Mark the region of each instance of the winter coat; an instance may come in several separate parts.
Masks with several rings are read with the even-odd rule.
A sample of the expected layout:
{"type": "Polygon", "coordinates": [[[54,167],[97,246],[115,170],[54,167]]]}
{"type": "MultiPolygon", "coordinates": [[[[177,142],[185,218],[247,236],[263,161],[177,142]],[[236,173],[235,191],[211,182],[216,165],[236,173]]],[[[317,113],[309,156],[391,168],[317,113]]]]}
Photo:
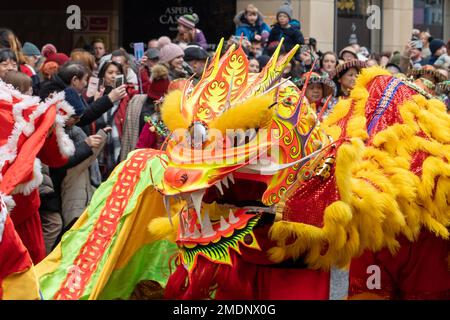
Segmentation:
{"type": "Polygon", "coordinates": [[[53,212],[58,212],[59,208],[59,203],[53,200],[54,189],[52,180],[51,180],[49,167],[45,165],[42,165],[41,172],[43,177],[43,181],[39,187],[39,192],[41,203],[39,209],[40,211],[53,212]]]}
{"type": "Polygon", "coordinates": [[[130,100],[127,110],[124,124],[123,129],[123,133],[121,139],[121,145],[120,162],[126,159],[129,152],[135,149],[139,136],[140,131],[144,125],[144,116],[146,109],[142,107],[146,104],[148,98],[146,94],[142,94],[136,95],[130,100]]]}
{"type": "Polygon", "coordinates": [[[145,148],[151,148],[156,149],[157,145],[158,135],[154,132],[150,130],[150,124],[146,122],[140,134],[139,139],[136,146],[136,149],[145,148]]]}
{"type": "MultiPolygon", "coordinates": [[[[75,166],[67,170],[66,174],[61,183],[61,214],[63,218],[64,229],[76,219],[79,218],[88,205],[92,197],[95,190],[91,183],[90,172],[90,167],[97,165],[98,166],[96,158],[104,146],[106,138],[106,133],[101,130],[97,134],[102,135],[103,141],[99,148],[91,148],[91,155],[87,158],[75,166]]],[[[79,127],[74,127],[72,135],[75,144],[80,144],[87,137],[79,127]]]]}
{"type": "Polygon", "coordinates": [[[200,46],[204,49],[207,50],[208,46],[205,35],[204,34],[200,29],[195,29],[195,35],[194,42],[200,46]]]}
{"type": "Polygon", "coordinates": [[[65,130],[68,135],[73,142],[75,147],[75,153],[70,157],[68,163],[62,167],[56,168],[50,168],[50,176],[53,184],[54,190],[53,194],[47,196],[48,201],[54,202],[56,212],[61,212],[61,188],[62,182],[66,175],[68,170],[76,166],[88,158],[93,155],[93,151],[91,147],[85,142],[86,136],[82,129],[76,126],[74,126],[65,130]]]}
{"type": "Polygon", "coordinates": [[[288,28],[282,28],[277,22],[273,27],[270,33],[268,42],[270,43],[276,41],[280,41],[284,37],[284,46],[287,52],[291,50],[296,44],[305,44],[303,33],[297,28],[290,24],[288,28]]]}
{"type": "Polygon", "coordinates": [[[167,63],[162,63],[169,71],[169,80],[172,81],[178,79],[186,79],[193,75],[193,72],[190,66],[185,62],[183,64],[183,71],[176,70],[173,68],[167,63]]]}
{"type": "Polygon", "coordinates": [[[254,26],[249,24],[245,17],[245,12],[241,11],[235,16],[233,20],[236,26],[236,30],[235,35],[240,37],[242,33],[250,42],[254,40],[256,34],[261,36],[262,42],[268,41],[267,40],[271,31],[270,27],[263,21],[263,16],[258,12],[258,17],[256,22],[254,26]]]}

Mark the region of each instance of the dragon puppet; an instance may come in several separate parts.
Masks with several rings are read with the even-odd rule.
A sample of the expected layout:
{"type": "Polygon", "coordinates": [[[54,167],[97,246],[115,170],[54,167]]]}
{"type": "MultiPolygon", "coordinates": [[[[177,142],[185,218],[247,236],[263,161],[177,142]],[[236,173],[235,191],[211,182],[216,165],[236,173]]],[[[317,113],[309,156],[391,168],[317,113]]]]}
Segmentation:
{"type": "MultiPolygon", "coordinates": [[[[382,252],[394,260],[403,247],[421,243],[425,234],[436,243],[426,250],[435,257],[434,267],[440,268],[439,292],[449,292],[448,256],[450,183],[450,118],[440,100],[426,98],[406,83],[378,67],[363,69],[349,98],[341,100],[324,122],[310,107],[304,95],[291,81],[282,78],[283,70],[298,48],[280,57],[280,45],[264,69],[258,74],[248,73],[248,61],[241,46],[232,46],[222,54],[222,40],[197,85],[187,81],[166,95],[161,109],[163,121],[170,133],[160,150],[140,149],[133,151],[98,189],[86,211],[51,254],[36,267],[43,299],[129,299],[137,286],[146,284],[150,295],[152,286],[163,288],[165,298],[191,299],[329,299],[332,268],[350,269],[350,294],[364,294],[356,284],[365,280],[352,270],[354,261],[360,266],[365,264],[361,257],[382,252]]],[[[380,268],[384,270],[383,258],[378,258],[380,268]]],[[[419,290],[430,291],[426,284],[419,290]]],[[[380,290],[374,295],[383,296],[380,290]]]]}

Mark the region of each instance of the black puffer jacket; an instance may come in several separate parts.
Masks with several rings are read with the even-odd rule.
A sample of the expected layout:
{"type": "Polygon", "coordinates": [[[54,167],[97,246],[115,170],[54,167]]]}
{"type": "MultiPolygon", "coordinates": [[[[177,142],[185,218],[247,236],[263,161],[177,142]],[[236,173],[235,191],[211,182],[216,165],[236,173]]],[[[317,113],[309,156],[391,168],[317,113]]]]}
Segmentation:
{"type": "Polygon", "coordinates": [[[287,28],[282,28],[278,23],[273,26],[269,38],[268,42],[270,43],[274,41],[280,41],[284,36],[284,47],[288,53],[296,44],[300,44],[300,45],[305,43],[303,34],[300,30],[292,25],[287,28]]]}

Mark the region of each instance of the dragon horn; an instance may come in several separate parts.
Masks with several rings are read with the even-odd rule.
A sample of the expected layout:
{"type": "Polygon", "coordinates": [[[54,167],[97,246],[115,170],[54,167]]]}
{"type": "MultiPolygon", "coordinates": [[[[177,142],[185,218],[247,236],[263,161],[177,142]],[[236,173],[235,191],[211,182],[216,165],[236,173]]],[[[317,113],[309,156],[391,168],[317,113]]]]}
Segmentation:
{"type": "Polygon", "coordinates": [[[219,65],[220,57],[224,41],[224,37],[223,39],[222,37],[217,47],[214,55],[210,61],[210,64],[205,64],[205,68],[203,72],[203,75],[200,81],[201,82],[207,78],[212,75],[213,70],[217,70],[219,65]]]}
{"type": "Polygon", "coordinates": [[[282,72],[294,56],[300,46],[297,44],[278,62],[276,64],[276,68],[275,70],[279,71],[281,74],[282,72]]]}
{"type": "Polygon", "coordinates": [[[322,108],[319,114],[317,119],[318,119],[319,122],[323,121],[322,120],[323,115],[328,106],[328,105],[330,102],[332,98],[332,95],[330,95],[327,99],[322,108]]]}
{"type": "MultiPolygon", "coordinates": [[[[312,66],[306,77],[306,79],[304,84],[299,98],[298,103],[296,108],[300,108],[304,97],[306,92],[306,89],[308,85],[311,75],[316,65],[317,61],[316,59],[312,65],[312,66]]],[[[295,127],[297,126],[300,119],[298,119],[296,124],[295,127]]]]}
{"type": "Polygon", "coordinates": [[[266,74],[270,72],[275,71],[276,65],[277,67],[277,62],[281,48],[282,44],[283,46],[284,38],[281,38],[281,39],[274,53],[264,69],[261,72],[261,73],[266,74]],[[270,62],[274,61],[273,62],[273,63],[270,62]]]}

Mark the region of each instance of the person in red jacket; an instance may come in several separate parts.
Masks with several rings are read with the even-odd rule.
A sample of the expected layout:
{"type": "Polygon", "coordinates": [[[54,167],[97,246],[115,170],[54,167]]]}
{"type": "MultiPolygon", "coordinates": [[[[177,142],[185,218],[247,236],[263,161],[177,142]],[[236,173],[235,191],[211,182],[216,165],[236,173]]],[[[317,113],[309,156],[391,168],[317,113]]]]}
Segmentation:
{"type": "Polygon", "coordinates": [[[41,161],[50,166],[56,167],[64,165],[69,157],[74,151],[73,143],[64,132],[63,127],[65,121],[73,112],[72,107],[65,102],[63,93],[55,95],[44,103],[39,103],[39,99],[22,94],[0,80],[0,199],[0,299],[5,295],[9,297],[16,297],[19,292],[25,292],[26,297],[32,296],[32,292],[36,292],[37,286],[33,281],[32,272],[28,273],[33,266],[45,257],[45,250],[38,208],[40,203],[38,187],[42,181],[41,168],[41,161]],[[24,282],[18,287],[30,286],[28,291],[15,290],[15,293],[9,291],[10,276],[14,275],[14,279],[19,280],[21,274],[26,274],[24,282]]]}

